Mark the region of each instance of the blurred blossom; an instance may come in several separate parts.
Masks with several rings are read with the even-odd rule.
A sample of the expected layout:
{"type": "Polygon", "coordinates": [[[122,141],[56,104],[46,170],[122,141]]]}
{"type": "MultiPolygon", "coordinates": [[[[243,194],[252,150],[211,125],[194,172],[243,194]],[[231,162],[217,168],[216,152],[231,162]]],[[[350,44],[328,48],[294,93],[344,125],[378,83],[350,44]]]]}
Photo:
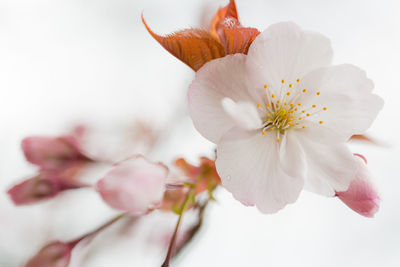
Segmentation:
{"type": "Polygon", "coordinates": [[[71,136],[53,137],[34,136],[26,138],[22,141],[22,148],[26,158],[30,162],[38,166],[42,169],[56,169],[62,167],[67,164],[75,162],[84,161],[89,161],[90,159],[84,155],[75,137],[71,136]]]}
{"type": "Polygon", "coordinates": [[[69,264],[73,247],[73,244],[65,243],[58,241],[56,241],[49,244],[44,247],[33,257],[28,261],[25,267],[67,267],[69,264]]]}
{"type": "Polygon", "coordinates": [[[138,155],[116,164],[97,184],[97,190],[105,202],[113,208],[133,213],[145,213],[148,209],[160,204],[165,190],[165,183],[168,173],[168,169],[163,165],[159,163],[153,163],[149,161],[141,155],[138,155]]]}
{"type": "Polygon", "coordinates": [[[331,65],[333,53],[329,39],[318,33],[303,30],[296,24],[289,22],[282,22],[270,26],[252,42],[247,55],[241,54],[229,55],[217,60],[211,61],[198,71],[188,93],[190,115],[197,130],[206,138],[217,145],[217,153],[216,166],[224,187],[238,200],[247,205],[255,205],[263,213],[273,213],[296,201],[303,188],[322,195],[334,196],[336,191],[342,191],[347,189],[357,170],[357,164],[345,142],[353,135],[363,133],[368,129],[383,106],[382,98],[372,94],[373,84],[364,71],[353,65],[331,65]]]}
{"type": "Polygon", "coordinates": [[[78,176],[85,168],[85,164],[73,163],[68,166],[69,167],[60,168],[56,170],[42,170],[39,174],[32,178],[26,180],[14,186],[7,192],[15,205],[24,205],[31,204],[54,197],[62,191],[86,187],[88,186],[76,180],[78,176]]]}
{"type": "Polygon", "coordinates": [[[86,127],[84,131],[80,131],[77,134],[79,142],[87,155],[100,161],[109,162],[116,162],[121,161],[134,154],[141,154],[145,155],[149,154],[156,145],[159,139],[160,129],[154,126],[155,124],[159,127],[164,123],[153,118],[151,121],[157,121],[157,123],[149,124],[147,121],[140,119],[120,125],[115,125],[104,127],[96,126],[86,127]]]}
{"type": "Polygon", "coordinates": [[[374,217],[375,213],[379,210],[380,200],[381,200],[375,186],[372,181],[372,175],[367,167],[365,158],[361,155],[356,154],[355,157],[358,164],[358,170],[355,178],[351,183],[348,190],[343,192],[336,192],[336,196],[342,201],[349,207],[356,212],[366,217],[374,217]]]}

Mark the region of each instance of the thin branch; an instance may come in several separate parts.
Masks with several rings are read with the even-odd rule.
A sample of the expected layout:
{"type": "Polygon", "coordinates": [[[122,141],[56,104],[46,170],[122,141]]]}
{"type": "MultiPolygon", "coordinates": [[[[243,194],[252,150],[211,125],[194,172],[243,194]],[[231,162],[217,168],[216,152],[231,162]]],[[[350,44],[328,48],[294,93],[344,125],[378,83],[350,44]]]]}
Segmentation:
{"type": "Polygon", "coordinates": [[[81,236],[76,239],[69,242],[68,241],[69,245],[73,248],[74,247],[80,242],[84,239],[95,236],[96,235],[116,222],[127,215],[127,213],[123,213],[113,218],[97,228],[92,231],[81,236]]]}
{"type": "Polygon", "coordinates": [[[171,238],[167,254],[164,263],[160,266],[163,267],[169,267],[170,265],[170,260],[171,260],[176,241],[178,231],[183,215],[184,211],[186,208],[188,204],[192,194],[193,190],[191,188],[187,194],[185,199],[181,207],[181,209],[179,213],[179,217],[173,234],[172,238],[171,238]]]}

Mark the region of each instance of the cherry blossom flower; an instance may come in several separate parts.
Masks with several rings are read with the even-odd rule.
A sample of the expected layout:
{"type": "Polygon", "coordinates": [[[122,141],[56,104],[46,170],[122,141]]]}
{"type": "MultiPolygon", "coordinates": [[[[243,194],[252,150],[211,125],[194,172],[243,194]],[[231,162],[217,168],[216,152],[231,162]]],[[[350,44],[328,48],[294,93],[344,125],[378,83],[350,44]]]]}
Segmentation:
{"type": "Polygon", "coordinates": [[[164,165],[156,163],[152,163],[142,156],[138,155],[116,164],[113,169],[106,174],[105,177],[98,181],[97,186],[97,190],[105,202],[113,208],[133,213],[143,213],[153,206],[159,205],[161,203],[165,189],[165,179],[167,178],[168,170],[164,165]]]}
{"type": "Polygon", "coordinates": [[[331,66],[332,51],[329,39],[318,33],[303,30],[291,21],[272,25],[258,36],[251,45],[247,55],[241,54],[229,55],[206,63],[197,73],[188,93],[190,115],[197,130],[207,139],[217,144],[217,154],[216,167],[224,187],[232,193],[234,197],[246,205],[256,205],[263,213],[273,213],[296,201],[303,188],[322,195],[334,196],[336,191],[345,191],[356,174],[358,165],[345,143],[353,134],[362,134],[369,128],[383,104],[381,98],[371,93],[374,84],[366,76],[365,72],[355,66],[347,64],[331,66]]]}
{"type": "Polygon", "coordinates": [[[378,193],[372,181],[372,176],[366,165],[366,161],[364,157],[360,155],[356,154],[355,155],[359,168],[356,174],[356,178],[351,182],[349,187],[347,191],[341,192],[336,192],[336,196],[342,201],[349,207],[353,210],[362,215],[366,217],[374,217],[375,213],[379,210],[380,198],[378,193]]]}

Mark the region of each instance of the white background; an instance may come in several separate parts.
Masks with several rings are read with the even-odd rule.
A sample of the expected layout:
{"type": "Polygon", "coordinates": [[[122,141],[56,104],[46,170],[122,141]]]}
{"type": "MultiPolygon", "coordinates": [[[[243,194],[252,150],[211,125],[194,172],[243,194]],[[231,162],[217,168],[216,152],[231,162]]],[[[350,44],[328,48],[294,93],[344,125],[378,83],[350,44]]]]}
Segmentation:
{"type": "MultiPolygon", "coordinates": [[[[226,5],[227,1],[173,0],[166,1],[156,0],[0,0],[0,191],[4,192],[14,183],[34,173],[36,168],[25,162],[19,145],[21,138],[30,135],[55,135],[65,133],[73,124],[90,122],[109,131],[137,118],[145,118],[156,125],[175,115],[176,109],[186,111],[186,90],[194,75],[190,69],[163,50],[146,32],[140,20],[140,15],[143,10],[149,24],[156,32],[165,33],[184,28],[201,26],[203,19],[211,17],[204,10],[215,12],[218,6],[226,5]]],[[[396,0],[377,1],[353,0],[329,1],[307,0],[302,1],[238,0],[237,5],[242,24],[263,29],[272,23],[289,20],[298,23],[301,27],[323,33],[331,39],[335,54],[334,63],[352,63],[366,70],[370,78],[374,80],[377,93],[385,99],[385,106],[369,133],[385,146],[353,145],[353,150],[366,156],[383,199],[380,211],[374,219],[367,219],[353,212],[336,199],[330,199],[304,192],[296,203],[273,215],[264,215],[253,208],[244,207],[222,189],[217,194],[218,202],[209,209],[204,227],[194,243],[174,262],[173,266],[312,266],[391,267],[400,266],[400,164],[399,159],[400,105],[400,6],[396,0]]],[[[4,193],[0,194],[0,267],[18,267],[46,241],[56,238],[66,240],[85,232],[109,218],[111,213],[94,192],[81,191],[62,196],[63,202],[58,200],[30,207],[14,208],[4,193]]],[[[91,267],[130,266],[160,266],[163,251],[145,253],[128,238],[113,239],[110,232],[94,240],[93,245],[104,243],[83,260],[78,250],[74,255],[71,266],[91,267]]],[[[212,155],[213,146],[196,133],[189,118],[185,117],[165,133],[168,144],[152,158],[168,162],[183,155],[193,160],[199,155],[212,155]]],[[[154,235],[161,226],[152,229],[154,235]]]]}

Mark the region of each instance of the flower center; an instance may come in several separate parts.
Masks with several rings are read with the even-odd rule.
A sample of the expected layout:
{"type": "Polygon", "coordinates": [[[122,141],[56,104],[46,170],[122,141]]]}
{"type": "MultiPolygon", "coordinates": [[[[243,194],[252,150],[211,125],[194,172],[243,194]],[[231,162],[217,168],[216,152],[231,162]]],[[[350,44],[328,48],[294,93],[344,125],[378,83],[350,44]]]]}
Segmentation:
{"type": "MultiPolygon", "coordinates": [[[[276,90],[269,89],[267,84],[263,85],[266,91],[266,96],[265,107],[260,104],[257,105],[261,111],[264,122],[261,129],[264,136],[269,132],[275,132],[277,135],[277,142],[281,142],[281,136],[285,134],[285,131],[292,129],[305,129],[306,127],[304,120],[311,118],[328,109],[325,107],[320,107],[315,104],[308,106],[303,106],[299,100],[302,96],[313,97],[321,96],[319,91],[310,92],[305,88],[301,89],[298,85],[301,79],[297,79],[294,87],[292,83],[285,87],[285,81],[283,78],[280,90],[275,94],[276,90]]],[[[323,124],[322,120],[318,121],[318,124],[323,124]]]]}

